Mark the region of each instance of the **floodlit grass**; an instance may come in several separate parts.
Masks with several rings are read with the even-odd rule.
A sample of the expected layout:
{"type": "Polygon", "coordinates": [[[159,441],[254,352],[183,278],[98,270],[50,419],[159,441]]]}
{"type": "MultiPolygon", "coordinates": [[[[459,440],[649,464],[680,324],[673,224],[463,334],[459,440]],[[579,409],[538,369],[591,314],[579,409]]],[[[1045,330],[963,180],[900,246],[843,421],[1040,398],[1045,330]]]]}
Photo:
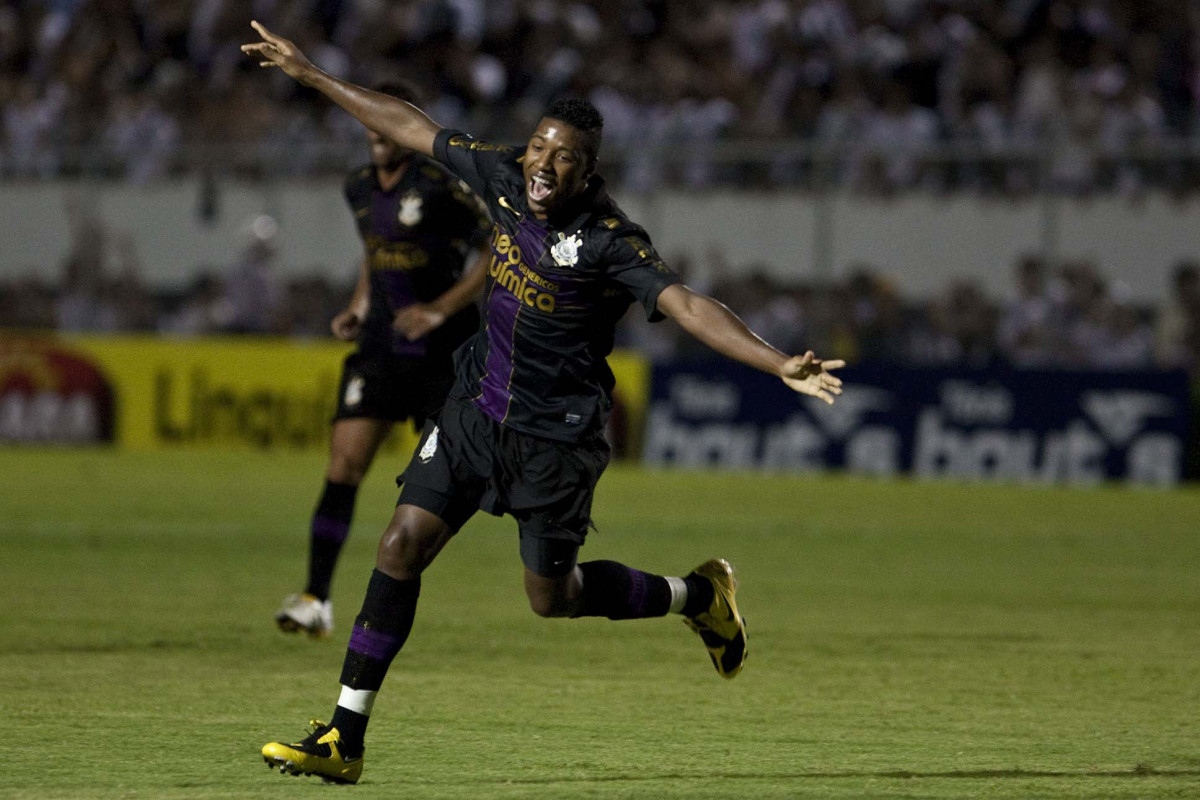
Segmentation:
{"type": "Polygon", "coordinates": [[[713,554],[737,565],[751,637],[749,665],[734,682],[717,678],[698,640],[677,621],[538,620],[525,606],[513,521],[477,516],[426,575],[416,628],[376,703],[362,783],[350,789],[269,772],[257,753],[264,741],[299,738],[307,718],[331,713],[344,645],[395,496],[390,479],[401,464],[386,459],[369,478],[333,592],[338,629],[331,640],[315,642],[276,633],[269,619],[282,595],[300,588],[307,546],[305,530],[321,479],[321,458],[289,455],[129,454],[14,450],[0,452],[4,484],[0,500],[0,713],[9,726],[0,741],[0,796],[11,798],[663,798],[1105,798],[1200,797],[1200,493],[1107,490],[1075,491],[872,482],[833,478],[690,475],[615,468],[604,478],[594,514],[600,526],[582,556],[618,559],[649,570],[678,575],[713,554]]]}

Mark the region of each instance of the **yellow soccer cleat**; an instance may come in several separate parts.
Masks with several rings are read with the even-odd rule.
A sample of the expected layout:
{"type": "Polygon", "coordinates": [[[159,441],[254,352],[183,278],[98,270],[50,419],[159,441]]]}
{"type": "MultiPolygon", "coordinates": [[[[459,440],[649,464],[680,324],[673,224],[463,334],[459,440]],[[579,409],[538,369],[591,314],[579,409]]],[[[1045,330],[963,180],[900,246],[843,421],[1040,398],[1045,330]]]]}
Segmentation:
{"type": "Polygon", "coordinates": [[[687,625],[701,637],[719,674],[728,680],[734,677],[741,671],[746,655],[746,633],[745,622],[738,610],[735,599],[737,585],[732,566],[723,559],[711,559],[695,569],[688,578],[694,576],[709,580],[713,589],[713,600],[707,610],[684,620],[687,625]]]}
{"type": "Polygon", "coordinates": [[[364,758],[360,752],[356,757],[348,758],[343,754],[344,745],[337,729],[314,719],[310,721],[310,735],[298,743],[290,744],[271,742],[262,748],[262,756],[269,767],[278,768],[280,772],[295,775],[317,775],[327,782],[355,784],[361,775],[364,758]]]}

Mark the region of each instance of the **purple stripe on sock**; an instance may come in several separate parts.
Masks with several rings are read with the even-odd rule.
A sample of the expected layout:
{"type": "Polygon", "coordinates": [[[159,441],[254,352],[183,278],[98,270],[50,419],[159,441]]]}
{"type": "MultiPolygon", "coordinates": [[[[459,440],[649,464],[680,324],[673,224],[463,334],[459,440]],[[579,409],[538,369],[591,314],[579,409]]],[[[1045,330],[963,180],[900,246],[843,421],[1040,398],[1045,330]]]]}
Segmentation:
{"type": "Polygon", "coordinates": [[[648,588],[647,576],[642,572],[632,568],[628,570],[630,575],[629,608],[633,616],[641,616],[645,614],[648,588]]]}
{"type": "Polygon", "coordinates": [[[311,527],[312,535],[316,538],[342,542],[347,538],[350,525],[348,521],[335,519],[318,515],[313,518],[311,527]]]}
{"type": "Polygon", "coordinates": [[[357,625],[353,629],[348,648],[352,651],[374,659],[388,661],[394,657],[399,650],[401,645],[399,637],[378,631],[365,629],[357,625]]]}

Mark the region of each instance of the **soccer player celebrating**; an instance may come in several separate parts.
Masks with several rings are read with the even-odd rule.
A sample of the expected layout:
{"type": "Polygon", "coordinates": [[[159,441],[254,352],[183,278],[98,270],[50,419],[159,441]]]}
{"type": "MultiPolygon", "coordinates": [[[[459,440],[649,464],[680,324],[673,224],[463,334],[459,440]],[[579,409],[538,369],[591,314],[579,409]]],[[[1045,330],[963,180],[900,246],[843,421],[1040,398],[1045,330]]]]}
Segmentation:
{"type": "MultiPolygon", "coordinates": [[[[367,132],[371,164],[349,173],[344,192],[365,247],[358,281],[349,306],[332,320],[331,329],[338,339],[358,342],[357,350],[346,357],[342,373],[325,484],[311,522],[308,579],[304,592],[287,596],[274,617],[278,626],[286,632],[305,631],[314,638],[328,636],[333,626],[329,589],[336,563],[350,526],[358,487],[392,424],[409,418],[417,430],[441,408],[454,379],[451,353],[478,328],[479,318],[475,303],[484,284],[484,258],[491,225],[479,200],[441,166],[373,131],[367,132]],[[479,263],[466,270],[466,259],[477,252],[479,263]]],[[[397,84],[378,87],[381,93],[407,103],[415,96],[407,87],[397,84]]]]}
{"type": "Polygon", "coordinates": [[[613,345],[615,324],[635,299],[652,320],[668,316],[719,353],[780,377],[791,389],[832,402],[842,383],[829,372],[843,363],[817,360],[811,352],[791,358],[762,341],[722,304],[689,290],[655,253],[644,230],[628,220],[608,196],[595,170],[603,120],[590,104],[576,99],[552,104],[522,150],[490,144],[438,126],[411,104],[345,82],[316,69],[292,43],[252,23],[263,41],[242,46],[243,51],[329,97],[375,132],[447,165],[483,198],[494,221],[485,295],[485,320],[479,332],[455,353],[456,382],[437,420],[428,422],[420,446],[400,479],[402,491],[393,519],[384,531],[362,609],[356,619],[341,673],[342,691],[329,725],[318,724],[300,743],[269,742],[262,751],[267,764],[295,774],[313,774],[338,782],[357,782],[362,770],[363,740],[373,702],[391,662],[405,642],[413,622],[423,571],[476,509],[516,517],[526,593],[534,613],[547,617],[601,616],[616,620],[679,614],[700,635],[719,674],[730,679],[741,670],[746,651],[746,632],[736,603],[733,571],[726,561],[712,558],[683,578],[652,575],[612,561],[576,562],[587,532],[594,487],[609,458],[602,432],[615,380],[605,360],[613,345]]]}

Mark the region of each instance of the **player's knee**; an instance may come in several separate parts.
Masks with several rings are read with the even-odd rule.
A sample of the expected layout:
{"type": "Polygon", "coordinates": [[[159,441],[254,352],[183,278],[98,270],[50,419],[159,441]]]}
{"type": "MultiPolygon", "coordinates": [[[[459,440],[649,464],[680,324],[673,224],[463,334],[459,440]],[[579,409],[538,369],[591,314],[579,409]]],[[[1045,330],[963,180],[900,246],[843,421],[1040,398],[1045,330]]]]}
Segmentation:
{"type": "Polygon", "coordinates": [[[526,570],[525,588],[532,612],[541,617],[569,617],[574,615],[578,609],[582,586],[574,574],[553,578],[542,577],[526,570]]]}
{"type": "Polygon", "coordinates": [[[530,593],[528,597],[531,609],[538,617],[549,618],[571,616],[573,610],[564,596],[548,593],[530,593]]]}
{"type": "Polygon", "coordinates": [[[394,519],[381,538],[377,554],[377,566],[390,575],[399,579],[408,579],[418,577],[431,562],[440,549],[440,531],[433,526],[410,519],[394,519]]]}
{"type": "Polygon", "coordinates": [[[359,485],[365,476],[370,464],[368,459],[359,454],[335,453],[331,456],[327,476],[331,482],[342,484],[359,485]]]}

